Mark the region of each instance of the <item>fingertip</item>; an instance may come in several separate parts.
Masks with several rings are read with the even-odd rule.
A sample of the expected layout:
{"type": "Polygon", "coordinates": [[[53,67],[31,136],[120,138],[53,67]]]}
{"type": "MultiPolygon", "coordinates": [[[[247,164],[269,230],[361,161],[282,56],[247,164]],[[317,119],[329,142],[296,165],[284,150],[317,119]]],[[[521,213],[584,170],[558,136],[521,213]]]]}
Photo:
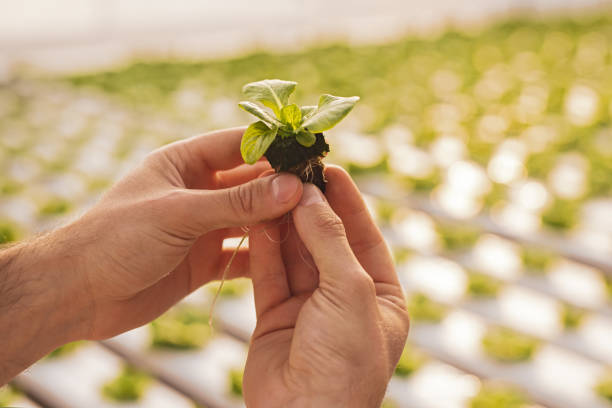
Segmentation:
{"type": "Polygon", "coordinates": [[[276,173],[275,172],[273,169],[266,169],[268,170],[264,170],[258,177],[258,178],[262,178],[267,177],[276,173]]]}
{"type": "Polygon", "coordinates": [[[297,203],[302,195],[303,187],[299,178],[293,174],[287,173],[280,173],[272,179],[272,194],[278,204],[297,203]]]}
{"type": "Polygon", "coordinates": [[[323,194],[318,187],[310,183],[304,184],[300,201],[298,205],[302,207],[306,207],[315,204],[320,203],[325,201],[323,194]]]}
{"type": "Polygon", "coordinates": [[[335,165],[326,165],[325,172],[325,176],[328,182],[326,189],[326,194],[328,197],[339,191],[347,191],[347,189],[355,189],[357,188],[352,178],[348,172],[343,168],[339,166],[335,165]]]}

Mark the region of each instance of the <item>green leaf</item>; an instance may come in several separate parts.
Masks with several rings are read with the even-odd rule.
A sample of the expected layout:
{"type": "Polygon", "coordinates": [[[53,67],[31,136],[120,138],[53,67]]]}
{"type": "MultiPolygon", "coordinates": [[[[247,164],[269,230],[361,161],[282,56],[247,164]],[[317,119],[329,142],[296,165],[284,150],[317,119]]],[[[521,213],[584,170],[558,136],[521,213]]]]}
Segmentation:
{"type": "Polygon", "coordinates": [[[251,83],[245,85],[242,90],[245,95],[251,99],[259,102],[272,109],[279,118],[281,110],[287,103],[289,97],[295,89],[297,83],[292,81],[286,81],[275,79],[271,80],[268,79],[251,83]]]}
{"type": "Polygon", "coordinates": [[[301,128],[306,128],[313,133],[322,132],[331,128],[337,124],[341,120],[351,111],[355,104],[360,98],[356,96],[350,97],[338,97],[326,94],[320,97],[317,109],[310,117],[303,121],[301,128]]]}
{"type": "Polygon", "coordinates": [[[317,106],[312,105],[310,106],[303,106],[300,108],[301,112],[302,118],[305,119],[309,117],[316,111],[317,107],[317,106]]]}
{"type": "Polygon", "coordinates": [[[316,140],[316,136],[312,133],[308,131],[300,131],[296,136],[296,140],[302,145],[306,147],[310,147],[314,144],[316,140]]]}
{"type": "Polygon", "coordinates": [[[270,125],[278,127],[283,125],[277,119],[261,108],[255,103],[246,101],[243,101],[239,103],[240,108],[253,115],[270,125]]]}
{"type": "Polygon", "coordinates": [[[248,127],[243,135],[240,148],[242,156],[245,162],[249,164],[253,164],[259,160],[265,153],[270,145],[275,139],[278,129],[277,127],[269,128],[262,120],[257,122],[253,123],[248,127]]]}
{"type": "Polygon", "coordinates": [[[281,121],[285,123],[289,124],[294,128],[292,129],[297,129],[300,125],[302,118],[300,108],[296,104],[292,104],[286,106],[282,108],[281,113],[281,121]]]}

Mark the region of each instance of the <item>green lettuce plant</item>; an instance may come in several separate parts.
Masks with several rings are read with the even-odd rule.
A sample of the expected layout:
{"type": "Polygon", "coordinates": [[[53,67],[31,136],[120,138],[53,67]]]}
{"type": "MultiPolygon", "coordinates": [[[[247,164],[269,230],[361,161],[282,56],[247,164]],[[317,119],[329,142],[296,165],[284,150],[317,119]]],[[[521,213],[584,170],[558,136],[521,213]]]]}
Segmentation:
{"type": "Polygon", "coordinates": [[[439,224],[436,228],[438,233],[439,233],[445,248],[450,251],[465,249],[474,245],[480,236],[480,232],[478,230],[468,226],[461,225],[439,224]]]}
{"type": "Polygon", "coordinates": [[[329,151],[329,146],[326,142],[322,132],[331,129],[351,111],[359,97],[340,97],[327,94],[321,95],[317,106],[299,106],[288,101],[297,86],[297,82],[274,79],[260,81],[246,84],[241,91],[251,100],[239,102],[239,106],[259,119],[246,129],[241,142],[241,154],[246,163],[253,164],[265,155],[276,172],[288,172],[296,174],[305,182],[316,184],[321,190],[325,190],[322,159],[329,151]]]}
{"type": "Polygon", "coordinates": [[[423,353],[411,346],[407,344],[404,349],[399,360],[394,372],[394,375],[398,377],[406,378],[410,376],[421,367],[427,361],[427,357],[423,353]]]}
{"type": "Polygon", "coordinates": [[[194,307],[188,306],[183,306],[169,311],[150,323],[152,343],[153,348],[184,350],[200,348],[206,344],[212,335],[212,330],[208,323],[208,314],[194,307]]]}
{"type": "Polygon", "coordinates": [[[119,402],[135,402],[142,398],[142,396],[151,383],[151,378],[145,373],[128,366],[124,368],[118,376],[110,381],[104,384],[102,388],[102,393],[104,397],[112,401],[119,402]]]}
{"type": "Polygon", "coordinates": [[[445,316],[447,311],[444,306],[428,298],[425,294],[419,293],[414,293],[407,302],[407,308],[411,317],[415,321],[420,321],[434,323],[440,322],[445,316]]]}
{"type": "Polygon", "coordinates": [[[540,344],[537,340],[507,328],[497,327],[489,329],[482,339],[482,345],[486,353],[493,358],[501,362],[508,363],[521,362],[530,360],[540,344]]]}
{"type": "Polygon", "coordinates": [[[545,273],[547,269],[550,265],[554,259],[554,254],[547,250],[538,248],[530,247],[524,247],[522,250],[521,256],[523,264],[528,272],[534,274],[545,273]]]}
{"type": "Polygon", "coordinates": [[[513,387],[497,384],[485,384],[480,390],[478,394],[472,398],[469,404],[469,408],[519,408],[527,406],[527,400],[524,394],[513,387]]]}
{"type": "Polygon", "coordinates": [[[52,359],[62,357],[70,354],[87,343],[84,341],[76,341],[69,343],[65,344],[55,349],[49,353],[46,357],[52,359]]]}
{"type": "Polygon", "coordinates": [[[595,387],[596,393],[601,397],[605,399],[612,404],[612,370],[602,377],[595,387]]]}
{"type": "Polygon", "coordinates": [[[244,369],[234,368],[228,372],[229,378],[229,390],[231,394],[238,397],[242,397],[243,393],[243,381],[244,369]]]}
{"type": "Polygon", "coordinates": [[[563,304],[561,311],[560,318],[563,328],[567,330],[574,330],[580,327],[587,313],[583,309],[567,304],[563,304]]]}
{"type": "Polygon", "coordinates": [[[6,386],[0,386],[0,406],[8,406],[18,398],[19,394],[19,393],[13,386],[9,385],[4,385],[6,386]]]}
{"type": "Polygon", "coordinates": [[[501,282],[494,278],[488,275],[480,273],[473,272],[468,274],[468,278],[467,293],[471,296],[477,298],[492,298],[496,296],[502,286],[501,282]]]}

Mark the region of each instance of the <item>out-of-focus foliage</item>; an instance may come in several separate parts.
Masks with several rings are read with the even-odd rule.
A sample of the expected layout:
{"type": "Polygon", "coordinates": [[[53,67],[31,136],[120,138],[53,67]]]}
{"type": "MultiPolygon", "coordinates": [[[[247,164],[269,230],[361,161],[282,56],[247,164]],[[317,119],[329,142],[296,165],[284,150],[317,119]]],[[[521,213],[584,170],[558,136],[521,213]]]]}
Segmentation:
{"type": "Polygon", "coordinates": [[[530,337],[506,328],[490,328],[482,339],[482,343],[484,350],[488,355],[501,362],[519,362],[529,360],[537,349],[538,345],[538,341],[530,337]]]}
{"type": "Polygon", "coordinates": [[[561,311],[561,322],[563,327],[567,330],[574,330],[578,328],[582,323],[586,315],[585,311],[572,305],[564,304],[561,311]]]}
{"type": "Polygon", "coordinates": [[[596,392],[602,397],[606,399],[612,404],[612,372],[609,372],[602,378],[596,386],[596,392]]]}
{"type": "Polygon", "coordinates": [[[244,373],[243,369],[231,369],[228,374],[229,376],[229,390],[231,394],[238,397],[242,397],[243,393],[243,379],[244,373]]]}
{"type": "Polygon", "coordinates": [[[212,334],[211,329],[208,324],[208,314],[198,308],[185,305],[180,305],[150,323],[152,342],[152,346],[156,348],[185,349],[190,349],[202,347],[210,338],[212,334]]]}
{"type": "MultiPolygon", "coordinates": [[[[237,297],[243,295],[251,286],[250,280],[245,278],[239,278],[231,280],[225,281],[221,290],[218,296],[227,297],[237,297]]],[[[217,292],[219,284],[220,283],[216,282],[207,286],[209,293],[213,295],[217,292]]]]}
{"type": "Polygon", "coordinates": [[[518,390],[512,387],[495,384],[484,384],[479,392],[470,402],[470,408],[518,408],[525,407],[527,403],[527,400],[524,394],[518,390]]]}
{"type": "Polygon", "coordinates": [[[529,247],[524,247],[521,256],[523,264],[528,271],[534,273],[544,273],[551,262],[554,258],[554,255],[549,251],[537,248],[529,247]]]}
{"type": "Polygon", "coordinates": [[[4,407],[5,406],[10,406],[10,405],[19,395],[19,393],[13,386],[9,385],[5,385],[0,387],[0,406],[4,407]]]}
{"type": "Polygon", "coordinates": [[[473,272],[468,275],[468,280],[467,293],[472,296],[478,298],[494,298],[499,291],[502,285],[498,280],[488,275],[474,272],[473,272]]]}
{"type": "Polygon", "coordinates": [[[105,384],[102,389],[103,396],[115,402],[134,402],[140,400],[151,382],[151,378],[147,374],[129,366],[124,368],[118,376],[105,384]]]}
{"type": "MultiPolygon", "coordinates": [[[[469,158],[486,165],[503,139],[516,139],[527,145],[525,168],[529,177],[545,180],[557,163],[556,156],[573,150],[587,160],[587,195],[604,195],[612,193],[609,101],[612,94],[612,65],[608,56],[608,46],[612,41],[611,19],[607,16],[589,18],[531,21],[523,19],[496,24],[474,35],[450,30],[435,38],[410,37],[390,44],[352,47],[341,44],[287,54],[259,53],[227,60],[200,62],[180,62],[136,63],[117,70],[71,77],[69,82],[81,86],[94,86],[131,103],[175,110],[176,92],[190,86],[205,90],[205,98],[226,98],[239,101],[242,84],[262,78],[291,78],[301,83],[295,94],[299,101],[311,100],[322,89],[345,95],[362,95],[363,105],[360,109],[363,132],[378,133],[391,124],[402,124],[411,129],[416,146],[427,148],[444,133],[465,139],[469,158]]],[[[566,228],[573,223],[572,207],[557,203],[545,218],[545,223],[556,228],[566,228]]],[[[412,178],[416,188],[430,190],[437,182],[418,184],[438,173],[432,172],[430,176],[412,178]]],[[[494,197],[503,197],[500,190],[494,197]]],[[[490,196],[491,204],[498,199],[490,196]]]]}
{"type": "Polygon", "coordinates": [[[381,406],[381,408],[399,408],[399,404],[394,400],[390,398],[385,398],[382,403],[381,406]]]}
{"type": "Polygon", "coordinates": [[[12,223],[8,222],[0,222],[0,245],[3,244],[12,242],[17,240],[18,234],[15,227],[12,223]]]}
{"type": "Polygon", "coordinates": [[[425,295],[421,293],[415,293],[408,299],[407,308],[412,319],[416,321],[433,322],[438,322],[442,320],[446,313],[446,308],[443,306],[430,299],[425,295]]]}
{"type": "Polygon", "coordinates": [[[463,226],[440,224],[438,227],[438,231],[446,249],[451,250],[466,249],[472,247],[478,239],[480,235],[479,231],[473,228],[467,226],[463,226]]]}
{"type": "Polygon", "coordinates": [[[427,357],[423,353],[411,346],[407,344],[404,349],[397,365],[393,374],[398,377],[409,377],[423,365],[427,361],[427,357]]]}
{"type": "Polygon", "coordinates": [[[566,200],[557,199],[542,215],[542,222],[549,227],[562,230],[571,228],[576,223],[578,207],[577,203],[566,200]]]}
{"type": "Polygon", "coordinates": [[[74,342],[68,343],[55,349],[47,355],[47,358],[57,358],[62,357],[68,355],[72,353],[80,347],[86,343],[83,341],[76,341],[74,342]]]}

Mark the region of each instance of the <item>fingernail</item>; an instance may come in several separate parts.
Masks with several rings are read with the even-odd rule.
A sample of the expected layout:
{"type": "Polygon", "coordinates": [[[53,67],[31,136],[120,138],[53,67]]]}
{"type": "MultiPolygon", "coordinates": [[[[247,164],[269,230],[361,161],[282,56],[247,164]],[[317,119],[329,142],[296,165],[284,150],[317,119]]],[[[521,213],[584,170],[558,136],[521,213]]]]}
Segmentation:
{"type": "Polygon", "coordinates": [[[299,203],[300,206],[307,206],[318,203],[323,202],[324,198],[322,192],[314,185],[310,183],[305,183],[303,187],[303,191],[301,199],[299,203]]]}
{"type": "Polygon", "coordinates": [[[295,176],[287,174],[281,174],[272,179],[272,192],[275,198],[278,203],[285,203],[289,201],[296,193],[300,183],[299,179],[295,176]]]}

